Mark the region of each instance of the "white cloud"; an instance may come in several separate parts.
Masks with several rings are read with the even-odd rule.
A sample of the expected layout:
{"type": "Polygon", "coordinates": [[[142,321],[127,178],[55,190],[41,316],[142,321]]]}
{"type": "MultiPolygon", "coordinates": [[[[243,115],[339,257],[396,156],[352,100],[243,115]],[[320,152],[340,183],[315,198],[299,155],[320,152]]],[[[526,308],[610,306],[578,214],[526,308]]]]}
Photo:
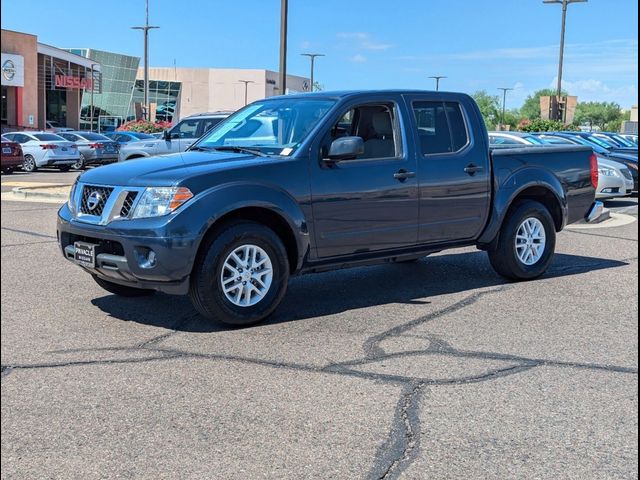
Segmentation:
{"type": "Polygon", "coordinates": [[[368,60],[367,59],[364,55],[360,54],[357,54],[349,58],[350,61],[356,63],[364,63],[368,60]]]}
{"type": "Polygon", "coordinates": [[[337,38],[345,39],[350,40],[355,40],[356,46],[360,49],[371,50],[386,50],[393,47],[393,44],[383,43],[377,42],[373,40],[371,35],[367,33],[361,32],[342,32],[336,34],[337,38]]]}
{"type": "Polygon", "coordinates": [[[303,40],[305,41],[300,42],[300,48],[304,50],[306,50],[310,48],[311,46],[311,42],[307,40],[303,40]]]}
{"type": "MultiPolygon", "coordinates": [[[[578,100],[583,102],[594,101],[605,101],[618,103],[623,107],[628,107],[629,99],[635,99],[637,105],[638,91],[637,85],[623,85],[612,87],[597,79],[581,79],[573,81],[563,79],[561,87],[572,95],[578,96],[578,100]]],[[[556,88],[557,82],[557,76],[549,83],[549,88],[556,88]]]]}

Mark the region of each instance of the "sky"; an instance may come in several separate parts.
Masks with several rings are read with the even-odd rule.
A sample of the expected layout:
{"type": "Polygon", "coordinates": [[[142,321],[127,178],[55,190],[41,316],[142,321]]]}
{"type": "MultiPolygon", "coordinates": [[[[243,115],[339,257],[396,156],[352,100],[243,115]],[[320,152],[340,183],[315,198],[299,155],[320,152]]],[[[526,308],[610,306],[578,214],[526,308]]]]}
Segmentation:
{"type": "MultiPolygon", "coordinates": [[[[561,6],[532,0],[289,0],[288,73],[309,76],[309,61],[302,53],[322,53],[327,56],[316,59],[315,78],[326,90],[400,88],[435,89],[431,75],[445,75],[439,89],[471,93],[481,89],[499,96],[498,86],[514,88],[507,96],[507,108],[519,107],[527,95],[540,88],[556,87],[561,16],[561,6]]],[[[150,0],[150,24],[162,27],[150,32],[150,66],[227,68],[263,68],[278,71],[279,60],[280,0],[150,0]]],[[[627,109],[638,102],[638,3],[634,0],[589,0],[569,5],[567,19],[563,87],[580,101],[612,101],[627,109]]],[[[60,47],[87,47],[142,57],[142,33],[129,27],[144,24],[144,0],[113,0],[109,2],[90,0],[1,0],[1,28],[36,34],[41,42],[60,47]]]]}

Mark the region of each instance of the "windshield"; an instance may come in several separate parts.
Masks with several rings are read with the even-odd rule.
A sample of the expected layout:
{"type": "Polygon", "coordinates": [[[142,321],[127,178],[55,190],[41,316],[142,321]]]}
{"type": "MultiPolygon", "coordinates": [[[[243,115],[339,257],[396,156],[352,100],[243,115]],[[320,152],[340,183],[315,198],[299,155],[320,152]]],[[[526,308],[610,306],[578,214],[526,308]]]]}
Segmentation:
{"type": "Polygon", "coordinates": [[[588,141],[589,141],[607,149],[614,148],[614,145],[613,145],[608,142],[604,141],[604,140],[593,135],[590,135],[587,137],[588,141]]]}
{"type": "Polygon", "coordinates": [[[602,154],[608,154],[608,150],[605,148],[597,144],[590,142],[582,137],[580,136],[573,136],[572,139],[579,144],[591,147],[595,153],[602,154]]]}
{"type": "Polygon", "coordinates": [[[138,132],[126,132],[130,135],[138,139],[151,139],[155,138],[154,136],[146,133],[138,132]]]}
{"type": "Polygon", "coordinates": [[[266,154],[291,155],[300,145],[311,131],[335,104],[335,100],[319,99],[285,99],[265,100],[251,104],[220,123],[198,141],[191,149],[213,150],[219,147],[241,147],[254,149],[266,154]]]}
{"type": "Polygon", "coordinates": [[[630,141],[618,135],[612,135],[612,138],[620,144],[625,147],[634,147],[637,146],[630,141]]]}
{"type": "Polygon", "coordinates": [[[89,141],[111,141],[112,139],[103,135],[94,133],[86,132],[85,133],[77,134],[80,136],[89,141]]]}
{"type": "Polygon", "coordinates": [[[545,142],[536,137],[531,135],[532,136],[525,136],[521,137],[523,138],[527,141],[533,144],[539,145],[543,145],[544,143],[545,142]]]}

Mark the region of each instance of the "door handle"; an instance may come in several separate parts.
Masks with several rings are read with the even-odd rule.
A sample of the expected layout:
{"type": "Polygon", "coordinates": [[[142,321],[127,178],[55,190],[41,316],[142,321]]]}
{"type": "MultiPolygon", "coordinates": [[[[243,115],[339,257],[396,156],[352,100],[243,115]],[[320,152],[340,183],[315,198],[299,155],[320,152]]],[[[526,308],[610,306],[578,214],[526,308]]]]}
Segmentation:
{"type": "Polygon", "coordinates": [[[403,169],[401,169],[393,175],[395,179],[396,179],[402,182],[406,181],[406,179],[415,177],[417,173],[413,172],[410,172],[403,169]]]}
{"type": "Polygon", "coordinates": [[[473,176],[476,172],[484,170],[482,166],[478,166],[472,163],[471,163],[464,168],[464,172],[472,176],[473,176]]]}

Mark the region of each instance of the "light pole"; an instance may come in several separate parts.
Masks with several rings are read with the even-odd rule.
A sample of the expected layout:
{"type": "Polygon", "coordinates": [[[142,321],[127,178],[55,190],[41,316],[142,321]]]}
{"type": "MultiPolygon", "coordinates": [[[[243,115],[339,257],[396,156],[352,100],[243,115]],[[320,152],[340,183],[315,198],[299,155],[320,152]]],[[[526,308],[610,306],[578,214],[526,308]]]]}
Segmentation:
{"type": "Polygon", "coordinates": [[[507,91],[513,90],[513,88],[503,87],[499,87],[498,90],[502,90],[503,92],[502,114],[501,119],[501,126],[500,130],[504,129],[505,110],[506,100],[506,95],[507,91]]]}
{"type": "Polygon", "coordinates": [[[288,0],[281,0],[281,14],[280,37],[280,56],[279,77],[280,87],[282,94],[286,94],[286,67],[287,45],[287,33],[288,11],[288,0]]]}
{"type": "Polygon", "coordinates": [[[255,83],[254,81],[244,80],[239,80],[240,83],[244,83],[244,105],[246,106],[248,102],[247,96],[248,84],[255,83]]]}
{"type": "Polygon", "coordinates": [[[447,78],[446,76],[431,76],[428,78],[432,78],[436,80],[436,91],[440,90],[439,89],[439,83],[440,79],[447,78]]]}
{"type": "Polygon", "coordinates": [[[94,66],[101,64],[93,63],[91,65],[91,84],[90,107],[90,131],[93,132],[94,110],[94,91],[95,87],[94,66]]]}
{"type": "Polygon", "coordinates": [[[314,66],[315,58],[325,56],[324,54],[314,53],[303,53],[302,56],[306,56],[310,58],[310,76],[311,86],[310,91],[313,92],[314,90],[314,66]]]}
{"type": "MultiPolygon", "coordinates": [[[[557,101],[559,102],[561,95],[561,87],[563,64],[564,41],[565,33],[566,14],[568,5],[572,3],[584,3],[588,0],[543,0],[543,3],[548,4],[562,4],[562,14],[561,27],[560,44],[557,86],[557,101]]],[[[561,120],[561,111],[556,107],[556,119],[561,120]]]]}
{"type": "Polygon", "coordinates": [[[133,29],[143,30],[144,34],[144,101],[143,99],[145,112],[144,113],[145,117],[148,121],[149,109],[149,67],[148,44],[148,34],[149,30],[161,28],[157,26],[149,26],[149,0],[145,0],[145,26],[130,27],[133,29]]]}

